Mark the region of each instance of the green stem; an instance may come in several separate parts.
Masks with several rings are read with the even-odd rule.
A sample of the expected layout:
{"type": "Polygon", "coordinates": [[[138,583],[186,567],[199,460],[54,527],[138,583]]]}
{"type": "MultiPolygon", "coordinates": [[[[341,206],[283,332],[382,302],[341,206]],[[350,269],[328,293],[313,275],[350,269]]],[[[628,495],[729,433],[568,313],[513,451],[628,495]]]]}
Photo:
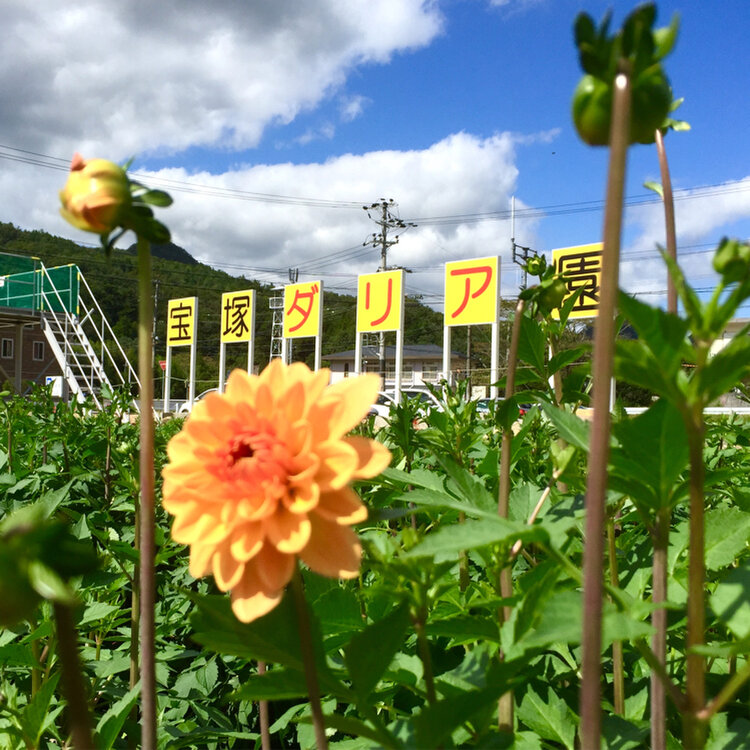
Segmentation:
{"type": "MultiPolygon", "coordinates": [[[[621,641],[616,641],[612,644],[613,656],[613,684],[614,697],[613,705],[616,713],[624,717],[625,709],[624,684],[624,673],[623,650],[621,641]]],[[[610,519],[607,524],[607,533],[609,566],[610,584],[614,587],[619,586],[619,579],[616,550],[615,527],[614,519],[610,519]]]]}
{"type": "Polygon", "coordinates": [[[427,699],[430,704],[436,703],[436,695],[431,657],[425,631],[426,615],[426,607],[422,606],[417,613],[412,615],[412,620],[417,640],[417,644],[420,658],[422,662],[423,668],[427,699]]]}
{"type": "MultiPolygon", "coordinates": [[[[707,724],[698,717],[705,704],[705,658],[694,649],[703,644],[705,635],[705,532],[704,487],[705,469],[703,461],[703,452],[705,428],[703,420],[703,404],[694,405],[687,424],[690,464],[690,498],[689,502],[690,520],[688,551],[688,597],[687,601],[686,678],[687,712],[683,715],[683,745],[694,750],[705,747],[707,724]]],[[[702,367],[699,360],[695,369],[702,367]]]]}
{"type": "Polygon", "coordinates": [[[152,329],[153,321],[153,304],[151,290],[151,260],[149,243],[138,236],[139,304],[139,330],[140,428],[140,616],[141,684],[141,730],[142,750],[155,750],[156,746],[155,616],[155,570],[154,451],[152,329]]]}
{"type": "Polygon", "coordinates": [[[706,722],[729,702],[746,681],[750,678],[750,661],[748,661],[741,670],[735,672],[725,684],[717,696],[712,700],[697,714],[697,718],[702,721],[706,722]]]}
{"type": "MultiPolygon", "coordinates": [[[[668,507],[657,510],[653,533],[652,582],[652,604],[663,605],[667,599],[667,559],[671,513],[668,507]]],[[[650,729],[652,750],[666,750],[666,693],[664,683],[657,674],[652,671],[650,682],[650,729]]],[[[652,613],[651,620],[654,631],[652,639],[652,650],[659,663],[666,669],[666,647],[667,611],[664,606],[658,606],[652,613]]]]}
{"type": "MultiPolygon", "coordinates": [[[[513,430],[509,427],[503,429],[501,452],[498,498],[498,515],[503,518],[509,518],[510,474],[513,430]]],[[[515,389],[515,377],[517,365],[520,334],[525,306],[525,300],[519,300],[516,307],[508,352],[505,396],[506,400],[513,397],[515,389]]],[[[498,727],[501,731],[512,732],[514,724],[514,693],[510,691],[500,697],[498,703],[498,727]]],[[[511,565],[507,564],[500,571],[498,584],[501,597],[509,600],[513,594],[511,565]]],[[[511,607],[506,605],[498,610],[500,626],[511,617],[511,607]]],[[[501,650],[498,655],[501,661],[504,657],[501,650]]]]}
{"type": "MultiPolygon", "coordinates": [[[[660,168],[665,216],[666,249],[668,256],[677,262],[676,232],[674,202],[670,172],[662,133],[658,128],[655,132],[655,140],[660,168]]],[[[676,287],[672,275],[667,273],[667,311],[676,314],[677,310],[677,296],[676,287]]]]}
{"type": "Polygon", "coordinates": [[[605,216],[600,298],[595,327],[592,372],[593,386],[592,403],[594,412],[593,417],[586,497],[585,535],[583,557],[583,590],[582,675],[580,697],[581,719],[580,729],[582,750],[599,750],[601,743],[601,638],[603,583],[602,579],[607,473],[610,433],[610,384],[613,372],[616,300],[618,289],[619,262],[627,152],[629,143],[629,119],[631,95],[631,82],[628,74],[622,70],[616,77],[614,84],[613,107],[605,216]]]}
{"type": "Polygon", "coordinates": [[[62,685],[68,708],[68,714],[73,745],[76,750],[87,750],[94,747],[91,730],[91,724],[85,687],[82,675],[78,649],[77,635],[71,610],[68,605],[55,602],[53,605],[58,637],[58,649],[62,670],[62,685]]]}
{"type": "MultiPolygon", "coordinates": [[[[267,700],[259,700],[259,719],[261,739],[261,746],[262,750],[271,750],[271,743],[269,727],[269,706],[267,700]]],[[[266,663],[259,660],[257,667],[258,674],[262,675],[266,673],[266,663]]]]}
{"type": "Polygon", "coordinates": [[[301,573],[296,563],[292,581],[292,587],[296,608],[302,658],[307,689],[316,741],[317,750],[327,750],[328,744],[325,732],[324,718],[322,712],[319,687],[312,640],[310,618],[301,573]]]}

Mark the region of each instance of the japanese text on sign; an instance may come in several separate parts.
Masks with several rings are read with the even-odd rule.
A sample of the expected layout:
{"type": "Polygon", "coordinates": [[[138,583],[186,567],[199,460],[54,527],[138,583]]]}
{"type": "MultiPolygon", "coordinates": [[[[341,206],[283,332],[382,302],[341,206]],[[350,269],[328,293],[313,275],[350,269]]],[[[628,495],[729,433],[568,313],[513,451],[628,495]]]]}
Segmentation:
{"type": "Polygon", "coordinates": [[[193,343],[195,324],[195,314],[197,298],[190,298],[172,299],[168,301],[167,324],[167,346],[173,346],[188,345],[193,343]]]}
{"type": "Polygon", "coordinates": [[[230,343],[249,342],[252,336],[253,326],[253,290],[245,290],[222,294],[221,331],[221,343],[230,343]]]}
{"type": "Polygon", "coordinates": [[[322,281],[318,281],[289,285],[284,288],[284,338],[290,338],[313,337],[321,335],[321,303],[322,281]]]}
{"type": "Polygon", "coordinates": [[[360,275],[358,279],[357,312],[357,332],[391,331],[400,329],[402,318],[403,290],[403,270],[360,275]]]}
{"type": "Polygon", "coordinates": [[[562,274],[568,288],[568,294],[566,298],[580,290],[580,294],[571,311],[569,318],[589,318],[596,317],[598,313],[601,278],[602,250],[602,242],[552,250],[553,264],[557,273],[562,274]]]}
{"type": "Polygon", "coordinates": [[[450,326],[494,323],[497,319],[498,289],[498,257],[492,257],[445,263],[445,301],[444,324],[450,326]]]}

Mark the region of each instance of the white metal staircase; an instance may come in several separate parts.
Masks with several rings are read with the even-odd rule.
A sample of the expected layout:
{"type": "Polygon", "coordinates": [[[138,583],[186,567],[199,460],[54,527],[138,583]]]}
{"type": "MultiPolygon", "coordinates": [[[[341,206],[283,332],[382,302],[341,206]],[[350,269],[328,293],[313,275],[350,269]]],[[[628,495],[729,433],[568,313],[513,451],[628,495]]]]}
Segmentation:
{"type": "Polygon", "coordinates": [[[81,401],[90,396],[97,408],[102,408],[102,385],[112,388],[140,386],[137,375],[80,270],[76,268],[78,286],[75,312],[70,311],[69,290],[60,290],[46,268],[41,264],[42,281],[40,285],[41,303],[41,328],[58,363],[71,394],[81,401]]]}

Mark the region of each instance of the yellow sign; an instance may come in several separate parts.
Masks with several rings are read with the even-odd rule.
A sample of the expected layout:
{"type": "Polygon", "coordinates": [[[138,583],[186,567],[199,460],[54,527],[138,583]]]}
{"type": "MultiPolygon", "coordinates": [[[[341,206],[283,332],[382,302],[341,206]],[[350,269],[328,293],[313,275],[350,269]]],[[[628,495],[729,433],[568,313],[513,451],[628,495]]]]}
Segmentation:
{"type": "Polygon", "coordinates": [[[321,335],[321,304],[322,284],[321,280],[290,285],[284,287],[284,329],[283,334],[285,338],[315,337],[321,335]]]}
{"type": "Polygon", "coordinates": [[[167,346],[191,345],[194,341],[195,319],[195,313],[197,306],[197,297],[190,298],[172,299],[168,301],[167,326],[167,346]]]}
{"type": "Polygon", "coordinates": [[[445,294],[444,325],[451,326],[496,323],[498,314],[498,258],[496,256],[484,258],[445,263],[445,294]]]}
{"type": "Polygon", "coordinates": [[[254,299],[254,290],[249,290],[222,293],[221,343],[232,343],[247,342],[251,340],[253,331],[254,299]]]}
{"type": "Polygon", "coordinates": [[[552,251],[552,258],[556,273],[562,274],[568,288],[566,299],[579,290],[582,290],[572,309],[569,318],[592,318],[598,315],[603,243],[592,244],[556,249],[552,251]]]}
{"type": "Polygon", "coordinates": [[[398,270],[371,274],[359,275],[358,280],[357,311],[357,333],[368,332],[397,330],[401,327],[403,298],[403,271],[398,270]]]}

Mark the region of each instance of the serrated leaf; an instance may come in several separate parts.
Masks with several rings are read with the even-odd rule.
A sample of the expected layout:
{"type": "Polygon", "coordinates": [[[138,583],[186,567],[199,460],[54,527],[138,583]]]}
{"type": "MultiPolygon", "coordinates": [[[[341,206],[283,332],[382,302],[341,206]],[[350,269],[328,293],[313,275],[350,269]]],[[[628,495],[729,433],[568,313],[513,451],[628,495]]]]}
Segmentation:
{"type": "Polygon", "coordinates": [[[427,535],[422,542],[404,554],[404,558],[420,558],[438,555],[447,555],[500,543],[510,544],[519,539],[525,542],[547,541],[548,535],[540,526],[527,526],[510,522],[499,517],[491,520],[487,519],[480,520],[468,519],[465,523],[441,528],[427,535]]]}
{"type": "Polygon", "coordinates": [[[409,625],[408,607],[402,605],[385,617],[369,625],[362,631],[354,636],[344,649],[344,656],[355,691],[361,699],[365,699],[374,689],[393,657],[402,645],[405,632],[409,625]],[[377,648],[373,648],[373,644],[377,644],[377,648]]]}
{"type": "Polygon", "coordinates": [[[545,377],[545,362],[547,347],[547,343],[545,335],[538,321],[524,314],[521,325],[518,346],[518,358],[532,367],[540,377],[545,377]]]}
{"type": "Polygon", "coordinates": [[[44,729],[49,708],[59,677],[59,673],[50,676],[42,685],[39,690],[24,708],[20,715],[20,724],[25,736],[32,739],[34,747],[38,746],[44,729]]]}
{"type": "Polygon", "coordinates": [[[748,543],[750,539],[750,514],[733,507],[711,509],[706,512],[705,519],[705,552],[706,567],[710,570],[717,570],[732,564],[739,555],[748,548],[748,543]]]}
{"type": "Polygon", "coordinates": [[[737,638],[742,639],[750,637],[750,561],[745,560],[740,567],[731,570],[719,584],[710,598],[710,604],[712,609],[717,616],[732,632],[737,638]]]}
{"type": "Polygon", "coordinates": [[[577,718],[569,706],[548,686],[546,699],[544,699],[529,686],[518,709],[518,718],[527,726],[544,739],[561,743],[569,750],[574,750],[577,718]]]}
{"type": "Polygon", "coordinates": [[[113,705],[98,721],[95,732],[95,743],[98,750],[110,750],[119,737],[124,724],[139,698],[140,692],[140,683],[138,683],[113,705]]]}

